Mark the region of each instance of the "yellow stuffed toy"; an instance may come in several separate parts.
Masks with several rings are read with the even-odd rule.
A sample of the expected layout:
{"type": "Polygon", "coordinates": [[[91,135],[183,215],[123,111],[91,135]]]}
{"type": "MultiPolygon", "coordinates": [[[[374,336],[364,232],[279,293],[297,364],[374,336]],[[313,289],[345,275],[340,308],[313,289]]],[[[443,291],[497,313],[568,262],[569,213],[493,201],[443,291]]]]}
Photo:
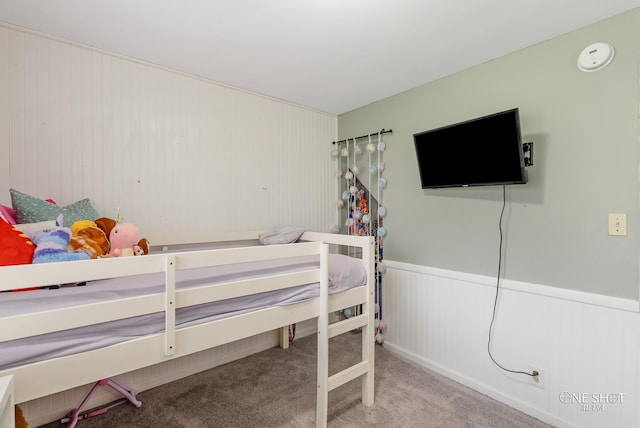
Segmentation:
{"type": "Polygon", "coordinates": [[[74,223],[69,227],[72,231],[72,236],[77,236],[79,231],[86,228],[91,227],[97,227],[97,225],[94,221],[88,220],[79,220],[74,223]]]}

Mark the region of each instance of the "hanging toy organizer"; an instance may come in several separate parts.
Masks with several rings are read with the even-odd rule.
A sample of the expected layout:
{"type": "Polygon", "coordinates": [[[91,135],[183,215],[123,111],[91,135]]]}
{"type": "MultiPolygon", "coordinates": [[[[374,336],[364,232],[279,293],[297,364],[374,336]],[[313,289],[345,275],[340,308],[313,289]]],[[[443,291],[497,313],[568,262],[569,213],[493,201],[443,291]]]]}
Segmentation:
{"type": "MultiPolygon", "coordinates": [[[[388,182],[383,175],[385,168],[383,157],[386,147],[383,136],[393,131],[383,129],[378,132],[334,142],[331,155],[335,160],[338,199],[336,203],[339,222],[333,229],[335,233],[363,236],[374,236],[376,241],[376,254],[375,267],[376,271],[375,298],[375,338],[378,344],[383,344],[386,325],[382,318],[382,278],[387,270],[383,260],[383,243],[388,231],[384,226],[387,210],[383,203],[383,194],[388,182]]],[[[350,317],[354,312],[359,313],[360,307],[343,309],[341,317],[350,317]]]]}

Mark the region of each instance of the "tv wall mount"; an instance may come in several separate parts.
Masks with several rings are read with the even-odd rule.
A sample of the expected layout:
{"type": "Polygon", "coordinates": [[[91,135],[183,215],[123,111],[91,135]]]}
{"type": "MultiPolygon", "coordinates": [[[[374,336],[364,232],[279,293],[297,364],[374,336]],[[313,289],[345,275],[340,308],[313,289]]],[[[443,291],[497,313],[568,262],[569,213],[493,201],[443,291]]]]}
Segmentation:
{"type": "Polygon", "coordinates": [[[533,165],[533,142],[525,142],[527,143],[523,143],[523,147],[524,167],[528,167],[533,165]]]}

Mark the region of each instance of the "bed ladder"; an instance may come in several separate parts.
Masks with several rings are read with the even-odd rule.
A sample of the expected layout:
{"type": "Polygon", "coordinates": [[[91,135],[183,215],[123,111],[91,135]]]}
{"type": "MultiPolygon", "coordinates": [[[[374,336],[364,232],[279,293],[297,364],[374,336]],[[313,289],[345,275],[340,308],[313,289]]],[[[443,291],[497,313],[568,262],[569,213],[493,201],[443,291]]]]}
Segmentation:
{"type": "MultiPolygon", "coordinates": [[[[320,296],[320,314],[318,319],[317,342],[317,395],[316,428],[326,428],[328,420],[328,393],[333,390],[361,376],[362,388],[362,403],[366,406],[371,406],[374,402],[374,367],[375,341],[373,333],[374,319],[374,287],[370,287],[366,301],[363,305],[363,310],[361,314],[329,325],[328,300],[328,293],[321,291],[320,296]],[[329,377],[328,365],[329,353],[329,339],[357,329],[361,329],[361,361],[329,377]]],[[[373,244],[368,247],[363,248],[363,257],[365,261],[369,259],[369,251],[373,251],[373,244]]],[[[373,262],[369,267],[368,281],[371,286],[373,267],[373,262]]],[[[321,266],[323,262],[322,257],[329,257],[325,254],[321,254],[321,266]]]]}
{"type": "Polygon", "coordinates": [[[362,376],[362,403],[366,406],[372,405],[374,401],[374,381],[373,370],[375,341],[373,335],[368,326],[368,313],[360,315],[329,325],[327,329],[323,331],[318,330],[318,379],[316,427],[326,427],[328,415],[328,393],[333,390],[357,378],[362,376]],[[328,375],[328,339],[348,332],[361,327],[362,353],[361,361],[331,376],[328,375]]]}

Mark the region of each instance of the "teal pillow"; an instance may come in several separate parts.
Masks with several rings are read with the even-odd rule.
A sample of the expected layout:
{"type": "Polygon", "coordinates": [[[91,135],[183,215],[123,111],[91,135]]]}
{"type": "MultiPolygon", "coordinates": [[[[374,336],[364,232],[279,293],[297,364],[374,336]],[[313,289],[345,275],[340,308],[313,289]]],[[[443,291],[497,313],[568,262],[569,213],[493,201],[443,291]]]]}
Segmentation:
{"type": "Polygon", "coordinates": [[[89,220],[93,221],[99,218],[100,216],[91,204],[88,198],[83,199],[67,206],[63,206],[52,204],[46,201],[20,192],[14,189],[10,189],[10,193],[15,216],[18,223],[33,223],[52,220],[55,220],[59,214],[63,214],[63,226],[69,227],[78,220],[89,220]]]}

